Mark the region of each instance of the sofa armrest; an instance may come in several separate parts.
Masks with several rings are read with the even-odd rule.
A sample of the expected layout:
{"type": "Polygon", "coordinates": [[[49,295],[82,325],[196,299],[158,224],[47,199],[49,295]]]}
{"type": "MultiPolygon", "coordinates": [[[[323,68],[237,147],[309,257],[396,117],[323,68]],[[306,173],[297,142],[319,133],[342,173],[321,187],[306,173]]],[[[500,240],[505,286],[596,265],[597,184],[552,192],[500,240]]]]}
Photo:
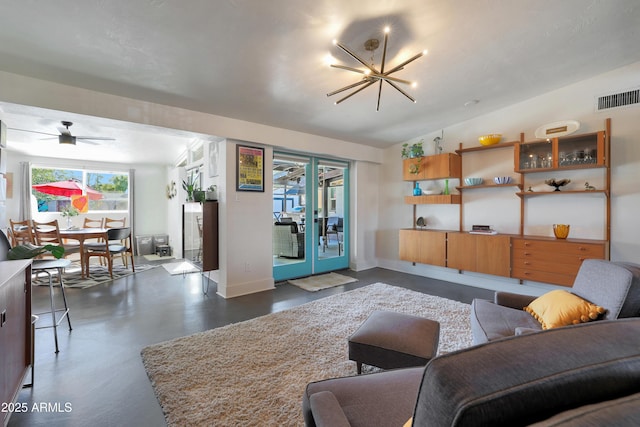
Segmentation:
{"type": "Polygon", "coordinates": [[[350,424],[334,394],[329,391],[321,391],[310,396],[309,401],[316,427],[350,427],[350,424]]]}
{"type": "Polygon", "coordinates": [[[538,297],[533,296],[518,294],[506,292],[495,292],[494,297],[494,303],[503,306],[521,310],[522,309],[530,304],[534,300],[538,297]]]}

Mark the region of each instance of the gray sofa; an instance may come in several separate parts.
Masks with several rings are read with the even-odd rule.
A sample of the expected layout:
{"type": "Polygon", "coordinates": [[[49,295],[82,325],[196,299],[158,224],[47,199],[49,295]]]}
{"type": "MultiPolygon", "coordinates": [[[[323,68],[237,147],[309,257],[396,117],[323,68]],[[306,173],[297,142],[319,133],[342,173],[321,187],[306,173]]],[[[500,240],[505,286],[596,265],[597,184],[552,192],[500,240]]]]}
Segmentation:
{"type": "Polygon", "coordinates": [[[319,427],[402,426],[412,416],[414,426],[495,426],[499,425],[580,426],[640,426],[640,318],[588,323],[553,329],[534,334],[515,336],[482,344],[434,358],[423,368],[407,368],[366,375],[325,380],[308,384],[303,397],[303,412],[306,425],[319,427]]]}
{"type": "MultiPolygon", "coordinates": [[[[617,263],[603,260],[587,259],[582,264],[575,280],[573,287],[567,290],[583,299],[606,309],[602,319],[606,320],[640,316],[640,266],[628,263],[617,263]]],[[[477,299],[472,302],[471,311],[471,322],[474,345],[509,336],[518,335],[535,332],[542,330],[540,322],[522,308],[531,303],[537,297],[503,292],[495,292],[494,301],[477,299]]]]}

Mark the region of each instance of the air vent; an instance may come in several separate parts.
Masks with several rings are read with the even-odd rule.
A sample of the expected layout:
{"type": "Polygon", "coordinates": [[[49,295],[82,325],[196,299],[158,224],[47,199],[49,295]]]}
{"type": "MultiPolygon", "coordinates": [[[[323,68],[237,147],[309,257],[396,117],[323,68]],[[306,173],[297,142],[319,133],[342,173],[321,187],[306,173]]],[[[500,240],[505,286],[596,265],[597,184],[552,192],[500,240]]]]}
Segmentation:
{"type": "Polygon", "coordinates": [[[640,105],[640,88],[635,89],[615,94],[613,94],[597,97],[596,102],[596,111],[601,111],[613,108],[623,107],[627,106],[640,105]]]}

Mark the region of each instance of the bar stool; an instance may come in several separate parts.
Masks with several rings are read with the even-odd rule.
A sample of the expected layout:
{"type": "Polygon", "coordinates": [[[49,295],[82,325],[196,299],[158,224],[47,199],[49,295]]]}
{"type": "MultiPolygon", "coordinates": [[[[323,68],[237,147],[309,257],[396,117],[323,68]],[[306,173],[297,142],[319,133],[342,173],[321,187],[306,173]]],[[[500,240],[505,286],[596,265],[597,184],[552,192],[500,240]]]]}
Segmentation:
{"type": "MultiPolygon", "coordinates": [[[[45,259],[41,260],[33,260],[32,265],[32,273],[43,272],[48,275],[49,283],[50,306],[51,306],[50,314],[52,319],[52,325],[38,326],[34,329],[53,328],[54,332],[55,348],[55,354],[59,353],[57,330],[58,326],[66,316],[70,332],[72,328],[69,315],[69,310],[66,299],[62,277],[63,270],[71,264],[71,261],[66,259],[45,259]],[[54,299],[54,288],[51,270],[57,270],[59,282],[64,308],[56,309],[54,299]],[[57,313],[63,313],[58,318],[57,313]]],[[[33,314],[37,315],[49,314],[49,312],[42,312],[33,314]]]]}

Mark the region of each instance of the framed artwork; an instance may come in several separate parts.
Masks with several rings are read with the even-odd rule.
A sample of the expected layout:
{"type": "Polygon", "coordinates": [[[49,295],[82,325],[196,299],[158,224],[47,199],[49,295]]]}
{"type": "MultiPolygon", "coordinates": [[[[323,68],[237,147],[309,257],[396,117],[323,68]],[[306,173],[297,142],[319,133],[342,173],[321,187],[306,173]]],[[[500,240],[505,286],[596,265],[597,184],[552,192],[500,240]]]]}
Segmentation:
{"type": "Polygon", "coordinates": [[[264,149],[260,148],[237,145],[236,154],[236,191],[249,191],[264,192],[264,149]]]}
{"type": "Polygon", "coordinates": [[[215,177],[219,175],[219,168],[218,164],[219,158],[219,143],[215,141],[214,142],[210,142],[209,147],[209,163],[208,167],[209,171],[209,177],[215,177]]]}

